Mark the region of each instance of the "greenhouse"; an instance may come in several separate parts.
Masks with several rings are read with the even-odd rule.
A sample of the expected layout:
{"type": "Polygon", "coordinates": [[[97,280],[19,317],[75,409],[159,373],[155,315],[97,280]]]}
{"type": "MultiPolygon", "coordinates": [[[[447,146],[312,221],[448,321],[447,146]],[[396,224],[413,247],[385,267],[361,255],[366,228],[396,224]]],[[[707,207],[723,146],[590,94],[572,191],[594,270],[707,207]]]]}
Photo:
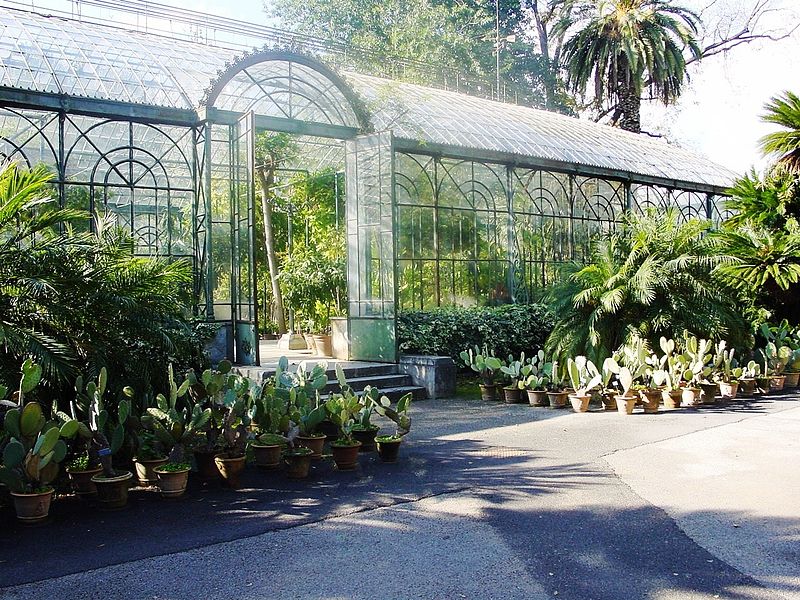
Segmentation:
{"type": "Polygon", "coordinates": [[[347,315],[350,359],[396,361],[395,321],[398,310],[449,305],[495,304],[524,301],[532,290],[551,281],[560,263],[582,258],[593,233],[614,228],[626,212],[676,205],[682,217],[722,218],[720,200],[735,175],[711,161],[658,140],[586,121],[452,91],[354,73],[321,49],[307,50],[292,41],[245,53],[225,47],[10,9],[0,15],[0,156],[29,165],[50,164],[62,203],[108,214],[132,233],[138,254],[178,257],[193,261],[198,314],[222,324],[219,342],[238,364],[258,363],[258,299],[254,226],[258,209],[254,139],[263,131],[290,133],[301,151],[285,171],[330,169],[341,200],[341,220],[347,239],[347,315]]]}

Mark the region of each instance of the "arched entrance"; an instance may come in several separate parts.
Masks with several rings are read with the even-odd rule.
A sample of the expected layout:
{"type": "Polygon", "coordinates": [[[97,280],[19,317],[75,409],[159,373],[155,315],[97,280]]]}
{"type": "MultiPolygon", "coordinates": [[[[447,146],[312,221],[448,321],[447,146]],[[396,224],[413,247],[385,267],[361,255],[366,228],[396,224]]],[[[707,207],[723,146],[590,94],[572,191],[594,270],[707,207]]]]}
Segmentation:
{"type": "Polygon", "coordinates": [[[307,56],[287,52],[265,51],[245,56],[219,75],[206,95],[197,138],[198,196],[204,209],[197,236],[204,239],[205,313],[224,324],[219,338],[220,351],[242,365],[259,363],[258,313],[254,229],[258,214],[256,175],[256,137],[260,131],[290,134],[302,143],[323,145],[335,140],[347,148],[341,148],[346,169],[346,208],[348,320],[350,359],[395,361],[394,221],[392,195],[392,151],[390,134],[365,134],[370,128],[366,110],[357,96],[335,72],[307,56]]]}

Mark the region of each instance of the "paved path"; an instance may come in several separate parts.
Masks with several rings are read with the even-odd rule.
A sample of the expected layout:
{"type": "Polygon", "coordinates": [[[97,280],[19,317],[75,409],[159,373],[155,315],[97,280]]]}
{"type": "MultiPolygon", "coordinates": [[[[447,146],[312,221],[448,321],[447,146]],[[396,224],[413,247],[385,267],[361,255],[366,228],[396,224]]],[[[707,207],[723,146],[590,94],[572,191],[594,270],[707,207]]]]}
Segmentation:
{"type": "Polygon", "coordinates": [[[144,491],[134,492],[128,510],[96,515],[75,500],[65,499],[54,505],[52,523],[27,530],[16,525],[6,509],[0,516],[0,587],[0,599],[77,598],[431,598],[530,599],[549,598],[650,600],[727,598],[741,600],[800,598],[800,492],[797,466],[800,404],[793,399],[775,399],[744,406],[622,417],[614,413],[579,414],[457,400],[418,403],[411,440],[397,465],[383,465],[365,456],[357,473],[337,473],[324,464],[315,465],[311,481],[291,484],[278,475],[248,471],[245,488],[236,492],[193,485],[186,499],[167,503],[144,491]]]}

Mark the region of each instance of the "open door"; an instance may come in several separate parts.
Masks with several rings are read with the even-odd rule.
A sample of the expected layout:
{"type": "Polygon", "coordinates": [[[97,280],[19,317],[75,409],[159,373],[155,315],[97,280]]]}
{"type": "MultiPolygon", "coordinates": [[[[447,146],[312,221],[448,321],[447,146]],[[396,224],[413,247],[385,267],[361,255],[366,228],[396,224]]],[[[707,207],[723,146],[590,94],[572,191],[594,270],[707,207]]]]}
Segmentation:
{"type": "Polygon", "coordinates": [[[259,364],[259,342],[256,308],[256,284],[254,258],[254,228],[255,224],[254,185],[255,137],[254,117],[252,112],[248,112],[234,125],[231,164],[231,201],[232,287],[231,291],[234,349],[234,363],[244,365],[259,364]]]}
{"type": "Polygon", "coordinates": [[[393,153],[391,131],[357,137],[346,144],[347,234],[348,262],[348,320],[349,354],[351,360],[397,362],[396,317],[394,204],[393,200],[394,186],[393,153]]]}

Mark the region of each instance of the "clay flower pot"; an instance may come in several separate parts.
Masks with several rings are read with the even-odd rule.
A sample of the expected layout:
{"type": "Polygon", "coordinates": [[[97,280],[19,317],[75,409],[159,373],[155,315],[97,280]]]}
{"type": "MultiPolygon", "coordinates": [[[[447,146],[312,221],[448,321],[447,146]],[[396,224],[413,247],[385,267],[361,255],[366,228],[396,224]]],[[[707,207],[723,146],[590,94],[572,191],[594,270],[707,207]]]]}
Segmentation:
{"type": "Polygon", "coordinates": [[[687,387],[682,389],[682,397],[683,403],[689,406],[698,406],[700,403],[700,396],[701,392],[700,388],[687,387]]]}
{"type": "MultiPolygon", "coordinates": [[[[298,446],[307,448],[312,450],[312,460],[321,460],[324,446],[327,436],[323,435],[319,435],[317,436],[297,436],[296,441],[298,446]]],[[[376,427],[375,433],[377,433],[377,429],[376,427]]],[[[373,436],[373,442],[374,440],[374,434],[373,436]]]]}
{"type": "Polygon", "coordinates": [[[712,405],[717,403],[717,396],[719,393],[719,385],[716,383],[700,383],[699,386],[701,390],[700,401],[704,405],[712,405]]]}
{"type": "Polygon", "coordinates": [[[632,395],[624,396],[617,395],[615,399],[616,404],[618,412],[625,415],[632,415],[637,401],[637,397],[632,395]]]}
{"type": "Polygon", "coordinates": [[[784,386],[787,388],[797,388],[800,384],[800,372],[784,372],[785,381],[784,386]]]}
{"type": "Polygon", "coordinates": [[[128,491],[133,481],[133,473],[126,471],[122,471],[114,477],[105,477],[102,473],[93,477],[92,481],[95,485],[97,489],[97,498],[100,508],[106,510],[115,510],[123,508],[127,505],[128,497],[128,491]]]}
{"type": "Polygon", "coordinates": [[[237,489],[241,486],[240,481],[240,473],[244,470],[245,466],[246,457],[244,456],[229,458],[224,454],[219,454],[215,456],[215,462],[224,484],[233,489],[237,489]]]}
{"type": "Polygon", "coordinates": [[[317,334],[311,336],[315,347],[315,352],[318,356],[329,357],[333,356],[332,343],[332,335],[315,335],[317,334]]]}
{"type": "Polygon", "coordinates": [[[195,461],[198,469],[198,473],[201,479],[208,482],[218,481],[221,476],[215,460],[216,451],[211,451],[195,450],[194,455],[195,461]]]}
{"type": "Polygon", "coordinates": [[[376,442],[379,457],[381,461],[391,463],[396,462],[398,457],[402,439],[395,439],[389,436],[382,437],[384,438],[379,437],[376,442]]]}
{"type": "Polygon", "coordinates": [[[724,398],[729,399],[735,399],[737,395],[738,391],[739,383],[738,381],[732,381],[730,382],[719,382],[720,395],[724,398]]]}
{"type": "Polygon", "coordinates": [[[772,378],[767,376],[765,377],[758,377],[755,379],[758,391],[762,394],[768,394],[771,389],[772,378]]]}
{"type": "Polygon", "coordinates": [[[484,401],[496,401],[496,385],[488,385],[480,384],[481,399],[484,401]]]}
{"type": "Polygon", "coordinates": [[[46,520],[49,514],[49,510],[54,490],[51,488],[46,491],[35,493],[22,493],[10,492],[13,498],[17,519],[25,523],[37,523],[46,520]]]}
{"type": "Polygon", "coordinates": [[[357,442],[353,445],[346,445],[333,442],[331,445],[331,449],[334,461],[338,470],[354,470],[358,464],[358,454],[360,449],[361,443],[357,442]]]}
{"type": "Polygon", "coordinates": [[[361,452],[372,452],[376,450],[375,438],[380,428],[376,426],[372,426],[367,429],[353,429],[352,434],[355,439],[361,443],[359,450],[361,452]]]}
{"type": "Polygon", "coordinates": [[[156,468],[168,462],[168,458],[160,458],[158,459],[144,460],[134,459],[134,465],[137,479],[140,485],[144,487],[148,487],[156,485],[158,481],[158,477],[155,471],[156,468]]]}
{"type": "Polygon", "coordinates": [[[662,390],[658,389],[646,389],[640,391],[640,395],[644,408],[644,412],[648,414],[653,414],[658,412],[659,407],[662,397],[662,390]]]}
{"type": "Polygon", "coordinates": [[[605,411],[613,411],[617,409],[616,400],[617,392],[613,391],[606,391],[602,393],[601,398],[603,405],[605,411]]]}
{"type": "Polygon", "coordinates": [[[543,390],[527,390],[528,401],[531,406],[541,407],[549,404],[547,396],[547,392],[543,390]]]}
{"type": "Polygon", "coordinates": [[[573,411],[580,413],[587,412],[589,407],[589,403],[591,398],[589,395],[584,395],[570,394],[569,399],[572,406],[573,411]]]}
{"type": "Polygon", "coordinates": [[[741,378],[739,382],[738,394],[742,396],[751,396],[755,393],[756,389],[756,378],[741,378]]]}
{"type": "Polygon", "coordinates": [[[506,404],[515,404],[521,402],[521,390],[516,387],[503,387],[504,399],[506,404]]]}
{"type": "Polygon", "coordinates": [[[783,390],[785,385],[785,375],[777,375],[771,377],[770,389],[772,390],[779,391],[783,390]]]}
{"type": "Polygon", "coordinates": [[[561,392],[547,392],[548,399],[550,408],[554,409],[557,408],[562,408],[566,405],[567,397],[569,396],[569,392],[563,391],[561,392]]]}
{"type": "Polygon", "coordinates": [[[178,498],[184,494],[187,486],[190,469],[188,468],[176,471],[161,470],[161,467],[156,467],[154,470],[158,480],[158,486],[163,497],[168,498],[178,498]]]}
{"type": "Polygon", "coordinates": [[[282,445],[264,445],[253,443],[251,446],[256,464],[259,468],[268,469],[277,469],[280,465],[281,454],[283,449],[282,445]]]}
{"type": "Polygon", "coordinates": [[[95,485],[92,481],[92,477],[102,472],[102,467],[98,467],[84,471],[78,470],[66,469],[72,487],[75,494],[81,497],[97,495],[97,490],[95,485]]]}
{"type": "Polygon", "coordinates": [[[675,409],[680,408],[682,403],[683,397],[683,390],[679,389],[673,390],[662,390],[662,400],[666,409],[675,409]]]}
{"type": "Polygon", "coordinates": [[[297,448],[287,451],[284,455],[284,460],[287,466],[286,474],[289,479],[302,479],[307,478],[310,470],[312,453],[308,448],[297,448]]]}

